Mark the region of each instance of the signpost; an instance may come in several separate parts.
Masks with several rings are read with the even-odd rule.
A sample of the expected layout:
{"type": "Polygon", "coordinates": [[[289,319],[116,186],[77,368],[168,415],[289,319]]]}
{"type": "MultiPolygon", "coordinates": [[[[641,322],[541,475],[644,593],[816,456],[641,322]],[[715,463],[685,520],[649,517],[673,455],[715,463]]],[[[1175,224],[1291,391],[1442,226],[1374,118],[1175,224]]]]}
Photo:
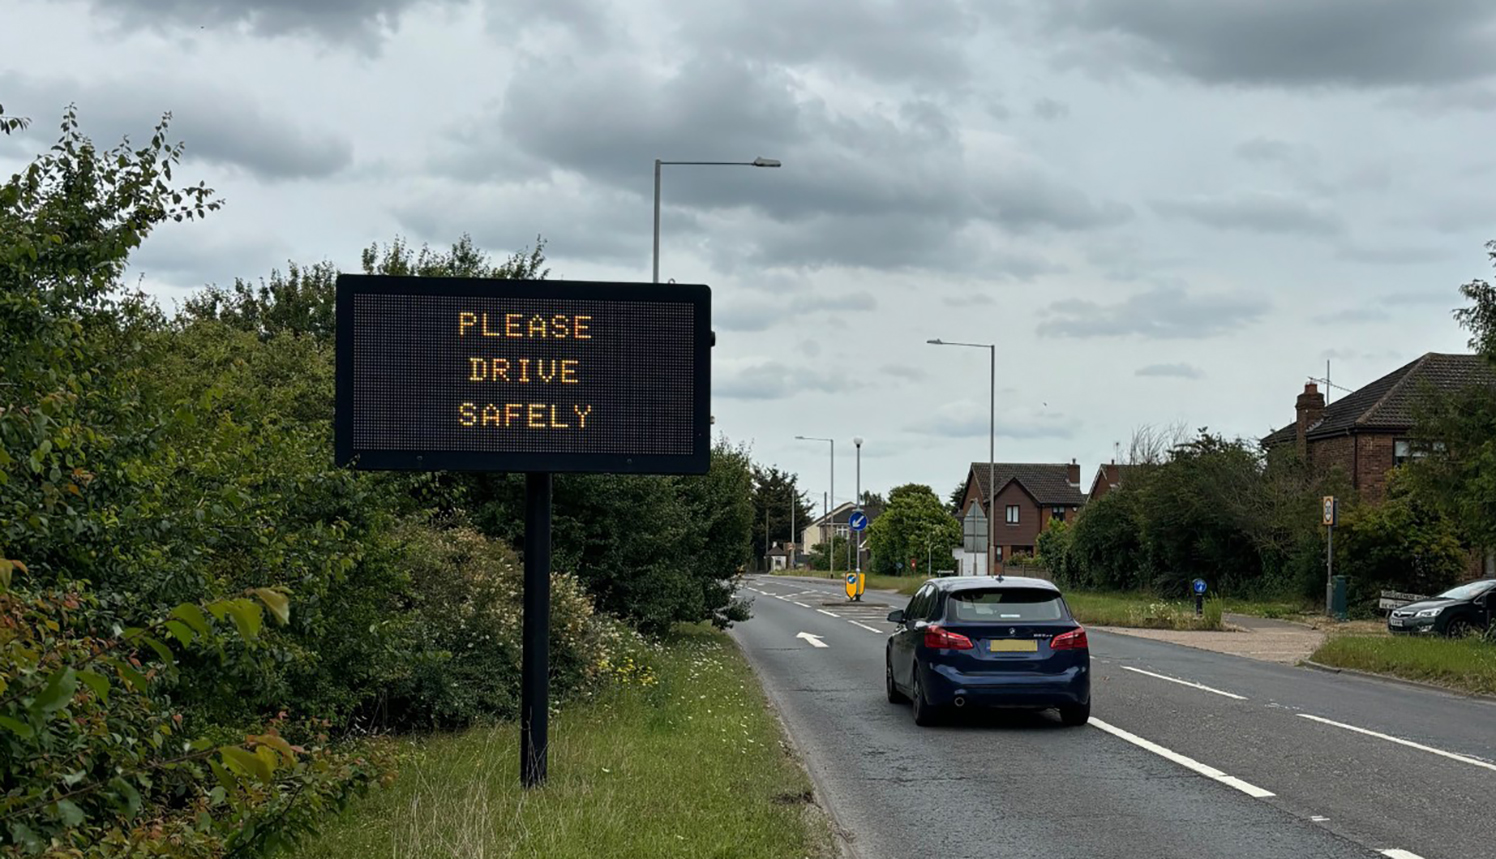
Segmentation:
{"type": "Polygon", "coordinates": [[[1207,584],[1202,578],[1195,578],[1192,583],[1192,590],[1195,597],[1195,602],[1196,616],[1200,618],[1203,614],[1203,599],[1207,589],[1207,584]]]}
{"type": "Polygon", "coordinates": [[[868,527],[869,519],[862,510],[858,508],[849,517],[849,527],[856,534],[857,552],[857,570],[855,574],[855,593],[849,595],[854,601],[860,601],[865,588],[865,576],[861,571],[861,557],[862,545],[861,534],[868,527]]]}
{"type": "Polygon", "coordinates": [[[337,279],[335,451],[337,462],[359,469],[525,473],[526,477],[521,705],[521,781],[527,788],[543,784],[547,776],[549,595],[552,473],[706,474],[710,455],[710,289],[706,286],[342,275],[337,279]]]}
{"type": "Polygon", "coordinates": [[[1324,496],[1322,500],[1322,524],[1327,528],[1327,541],[1326,560],[1327,570],[1326,615],[1334,615],[1333,536],[1334,529],[1338,522],[1338,502],[1334,496],[1324,496]]]}

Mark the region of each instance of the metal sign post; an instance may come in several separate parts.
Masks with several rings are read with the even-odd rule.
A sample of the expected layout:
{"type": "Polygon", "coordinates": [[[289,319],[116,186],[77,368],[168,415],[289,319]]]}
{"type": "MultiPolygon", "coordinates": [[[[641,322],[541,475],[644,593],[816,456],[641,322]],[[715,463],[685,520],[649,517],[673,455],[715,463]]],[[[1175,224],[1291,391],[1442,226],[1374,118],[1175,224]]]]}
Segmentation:
{"type": "Polygon", "coordinates": [[[1322,500],[1322,524],[1327,528],[1327,539],[1326,560],[1327,572],[1326,595],[1326,614],[1330,616],[1334,615],[1333,537],[1334,529],[1338,521],[1338,502],[1334,496],[1324,496],[1322,500]]]}

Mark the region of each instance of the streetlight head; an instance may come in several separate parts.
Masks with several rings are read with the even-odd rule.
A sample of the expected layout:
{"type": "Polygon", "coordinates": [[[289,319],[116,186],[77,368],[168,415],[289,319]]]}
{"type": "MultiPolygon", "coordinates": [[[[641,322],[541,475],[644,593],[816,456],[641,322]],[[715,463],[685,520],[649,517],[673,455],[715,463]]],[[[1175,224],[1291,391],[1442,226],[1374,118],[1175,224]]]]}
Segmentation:
{"type": "Polygon", "coordinates": [[[864,442],[864,438],[860,437],[854,437],[853,441],[856,446],[860,447],[864,442]]]}
{"type": "Polygon", "coordinates": [[[802,435],[797,435],[794,439],[801,440],[807,440],[807,437],[806,437],[802,435]]]}
{"type": "Polygon", "coordinates": [[[927,344],[936,345],[944,345],[942,340],[938,338],[926,340],[927,344]]]}
{"type": "Polygon", "coordinates": [[[759,157],[752,162],[752,166],[759,167],[777,168],[781,166],[781,161],[774,159],[759,157]]]}

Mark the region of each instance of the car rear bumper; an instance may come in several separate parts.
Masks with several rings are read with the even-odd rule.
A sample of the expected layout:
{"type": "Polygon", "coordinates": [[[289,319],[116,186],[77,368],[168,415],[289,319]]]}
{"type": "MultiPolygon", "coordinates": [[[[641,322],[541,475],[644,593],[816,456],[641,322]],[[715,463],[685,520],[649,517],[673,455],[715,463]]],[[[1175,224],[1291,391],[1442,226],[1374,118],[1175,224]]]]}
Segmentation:
{"type": "Polygon", "coordinates": [[[926,701],[935,706],[952,705],[959,696],[965,703],[984,706],[1044,707],[1087,703],[1090,699],[1090,674],[1088,664],[1082,664],[1058,674],[1044,674],[1029,672],[987,673],[964,673],[945,665],[929,665],[925,671],[924,686],[926,701]]]}

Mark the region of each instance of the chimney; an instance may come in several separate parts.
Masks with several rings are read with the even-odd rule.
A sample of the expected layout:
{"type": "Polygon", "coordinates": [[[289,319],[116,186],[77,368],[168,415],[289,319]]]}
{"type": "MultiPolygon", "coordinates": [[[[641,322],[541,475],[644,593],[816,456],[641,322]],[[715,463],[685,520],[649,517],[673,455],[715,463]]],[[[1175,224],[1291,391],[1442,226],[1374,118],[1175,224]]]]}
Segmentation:
{"type": "Polygon", "coordinates": [[[1316,383],[1306,383],[1304,390],[1296,399],[1296,435],[1297,449],[1301,458],[1307,462],[1308,458],[1307,439],[1306,435],[1309,428],[1321,419],[1325,410],[1325,397],[1319,392],[1316,383]]]}
{"type": "Polygon", "coordinates": [[[1081,477],[1080,472],[1080,467],[1074,458],[1067,468],[1067,481],[1073,486],[1079,486],[1081,477]]]}

